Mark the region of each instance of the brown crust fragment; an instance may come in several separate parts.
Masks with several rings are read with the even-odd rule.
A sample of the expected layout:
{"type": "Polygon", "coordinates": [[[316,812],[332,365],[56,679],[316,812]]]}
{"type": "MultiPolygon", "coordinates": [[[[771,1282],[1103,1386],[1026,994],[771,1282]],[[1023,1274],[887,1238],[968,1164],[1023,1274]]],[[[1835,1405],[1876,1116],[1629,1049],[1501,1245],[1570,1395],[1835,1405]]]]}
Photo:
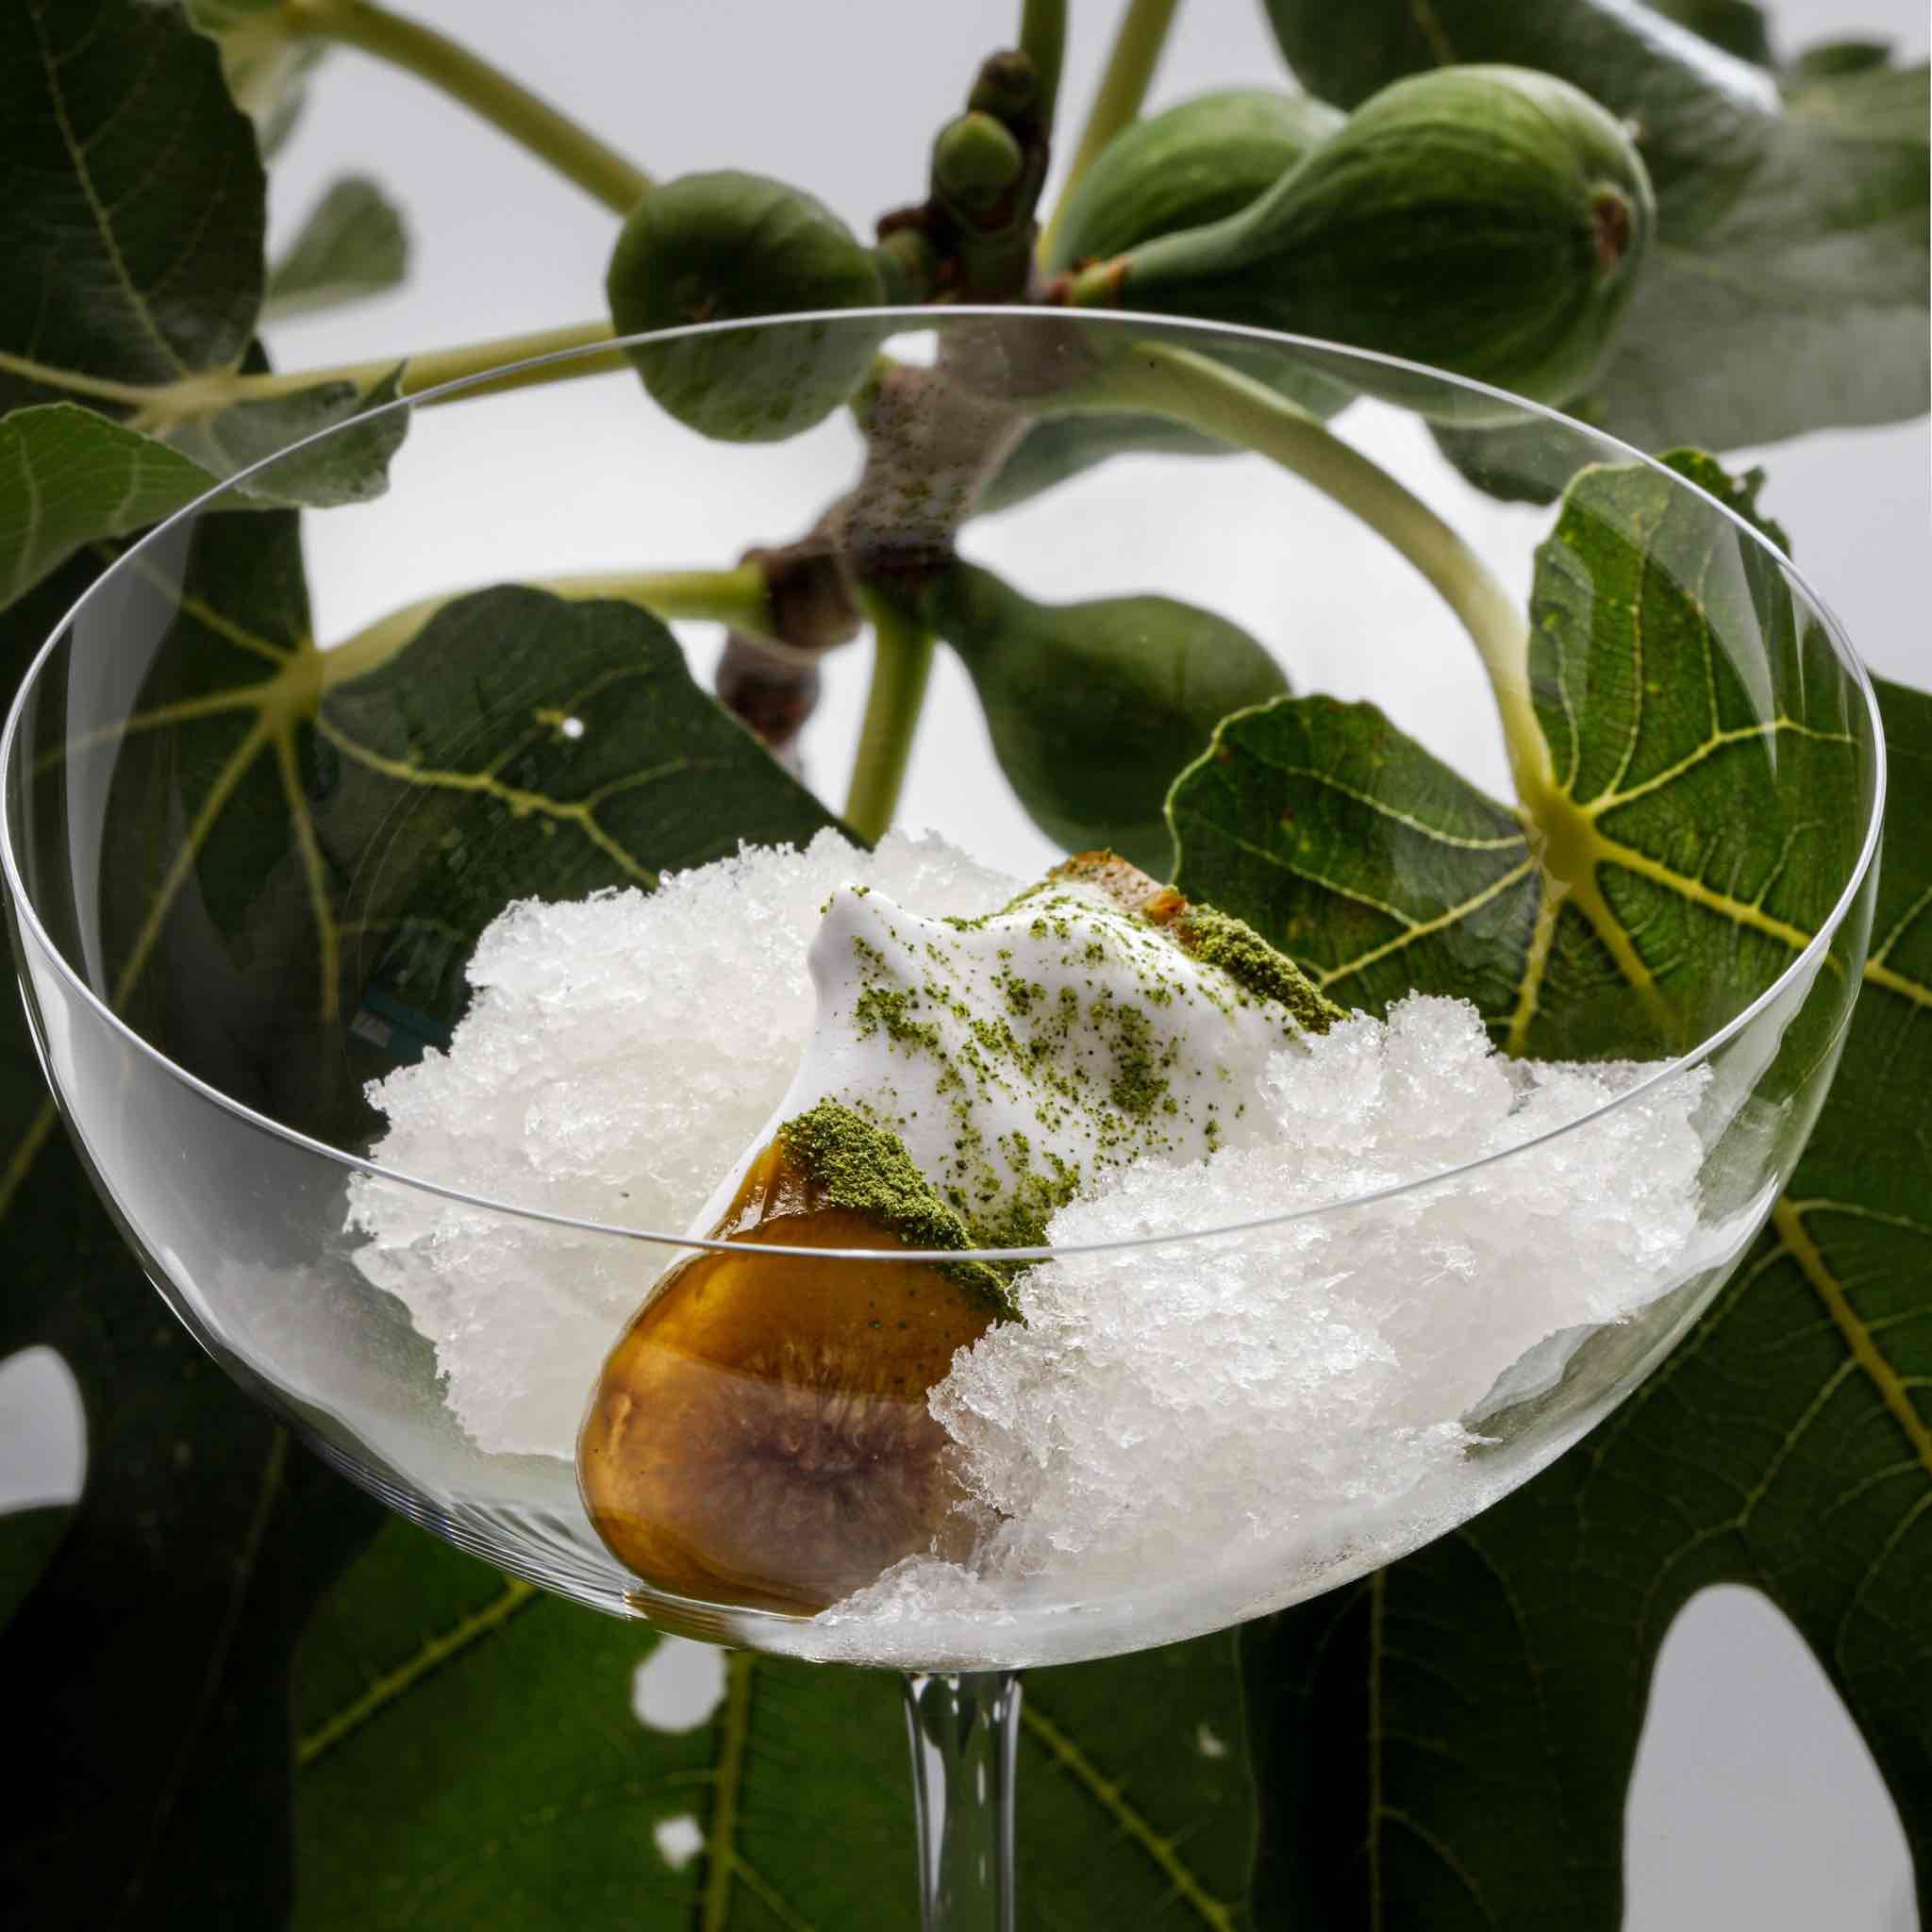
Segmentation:
{"type": "Polygon", "coordinates": [[[1192,904],[1172,885],[1162,885],[1111,851],[1099,849],[1074,855],[1048,874],[1049,877],[1094,886],[1125,909],[1164,929],[1192,958],[1224,970],[1250,994],[1284,1006],[1301,1030],[1321,1033],[1347,1014],[1324,996],[1296,962],[1274,947],[1245,924],[1208,906],[1192,904]]]}
{"type": "Polygon", "coordinates": [[[1165,924],[1188,903],[1172,886],[1164,886],[1110,850],[1093,849],[1074,855],[1047,874],[1048,879],[1067,879],[1096,887],[1125,909],[1153,919],[1158,924],[1165,924]],[[1153,909],[1158,903],[1164,904],[1161,912],[1153,909]],[[1172,900],[1172,909],[1166,909],[1164,902],[1172,900]]]}

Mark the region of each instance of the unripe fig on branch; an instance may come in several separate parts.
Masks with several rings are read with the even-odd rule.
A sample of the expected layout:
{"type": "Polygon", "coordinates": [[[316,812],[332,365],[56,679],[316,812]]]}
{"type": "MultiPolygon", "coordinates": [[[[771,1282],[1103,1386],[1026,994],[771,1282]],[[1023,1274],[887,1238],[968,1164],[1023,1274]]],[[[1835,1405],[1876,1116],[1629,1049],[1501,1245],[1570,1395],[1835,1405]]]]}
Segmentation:
{"type": "Polygon", "coordinates": [[[1056,223],[1047,270],[1057,272],[1092,259],[1108,259],[1158,236],[1204,226],[1241,211],[1270,191],[1306,156],[1347,123],[1342,111],[1308,96],[1258,90],[1229,90],[1197,97],[1128,127],[1109,142],[1074,187],[1056,223]]]}
{"type": "MultiPolygon", "coordinates": [[[[871,253],[831,210],[801,190],[758,175],[723,170],[683,176],[652,190],[625,221],[609,265],[606,287],[615,326],[626,335],[701,323],[880,305],[884,290],[871,253]]],[[[876,341],[862,328],[825,324],[772,331],[726,331],[631,350],[631,358],[651,395],[675,418],[713,439],[741,441],[777,441],[810,427],[836,409],[866,376],[876,341]]]]}
{"type": "Polygon", "coordinates": [[[1161,595],[1135,595],[1056,606],[1034,603],[988,571],[958,562],[938,578],[927,594],[926,615],[973,677],[1003,772],[1035,824],[1070,852],[1108,846],[1149,872],[1165,878],[1174,859],[1163,808],[1173,778],[1206,748],[1216,725],[1232,711],[1280,696],[1289,687],[1279,665],[1249,633],[1213,613],[1161,595]]]}
{"type": "MultiPolygon", "coordinates": [[[[1312,149],[1346,123],[1342,112],[1310,97],[1257,90],[1231,90],[1198,97],[1128,127],[1110,142],[1077,183],[1052,231],[1047,271],[1067,271],[1087,260],[1110,258],[1155,236],[1203,226],[1241,209],[1268,192],[1312,149]]],[[[1211,456],[1230,446],[1161,419],[1125,412],[1043,418],[1034,424],[981,500],[989,512],[1024,500],[1118,453],[1166,452],[1211,456]]],[[[1326,419],[1345,405],[1353,393],[1325,370],[1260,346],[1248,353],[1232,341],[1215,345],[1215,357],[1276,388],[1306,409],[1326,419]]]]}
{"type": "MultiPolygon", "coordinates": [[[[1216,224],[1154,239],[1072,278],[1071,301],[1279,328],[1398,356],[1552,404],[1581,392],[1599,364],[1634,286],[1654,225],[1654,195],[1642,163],[1624,126],[1580,91],[1549,75],[1500,65],[1448,67],[1397,81],[1371,98],[1261,199],[1216,224]]],[[[1364,385],[1433,414],[1441,393],[1393,370],[1364,385]]],[[[1457,422],[1509,420],[1515,412],[1459,393],[1441,407],[1457,422]]]]}

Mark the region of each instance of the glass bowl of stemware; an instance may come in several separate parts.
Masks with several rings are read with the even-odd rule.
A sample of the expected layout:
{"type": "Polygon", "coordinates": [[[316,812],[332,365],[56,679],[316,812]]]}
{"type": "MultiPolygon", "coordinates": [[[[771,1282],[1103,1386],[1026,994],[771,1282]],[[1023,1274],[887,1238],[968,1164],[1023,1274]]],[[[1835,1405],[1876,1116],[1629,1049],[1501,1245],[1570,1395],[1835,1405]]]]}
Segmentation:
{"type": "MultiPolygon", "coordinates": [[[[1728,1276],[1793,1167],[1833,1072],[1864,961],[1884,765],[1871,690],[1837,625],[1714,471],[1666,468],[1559,416],[1519,408],[1478,491],[1441,458],[1424,425],[1494,424],[1502,400],[1453,378],[1313,341],[1058,311],[946,309],[791,319],[590,347],[388,405],[255,468],[122,554],[43,647],[7,723],[5,879],[21,980],[45,1071],[93,1179],[165,1301],[209,1354],[333,1465],[411,1520],[546,1590],[702,1639],[910,1673],[930,1924],[994,1923],[1008,1878],[986,1818],[1004,1780],[941,1796],[963,1752],[999,1749],[1017,1670],[1178,1641],[1335,1587],[1441,1533],[1525,1480],[1590,1429],[1662,1360],[1728,1276]],[[638,1224],[616,1179],[571,1191],[465,1162],[461,1133],[397,1166],[370,1084],[451,1046],[478,936],[512,904],[630,889],[833,823],[924,826],[1022,881],[1066,856],[1001,774],[1015,727],[950,650],[907,673],[906,591],[962,555],[1042,607],[1132,592],[1176,598],[1241,625],[1303,693],[1245,710],[1171,779],[1180,891],[1248,920],[1342,1007],[1383,1015],[1410,989],[1470,999],[1507,1053],[1597,1070],[1565,1112],[1477,1147],[1336,1167],[1324,1197],[1199,1188],[1196,1210],[1058,1224],[1045,1249],[991,1250],[1024,1314],[1032,1282],[1173,1311],[1171,1374],[1225,1345],[1225,1283],[1245,1283],[1233,1320],[1283,1323],[1275,1371],[1302,1387],[1270,1455],[1302,1471],[1284,1490],[1208,1429],[1160,1465],[1171,1521],[1057,1559],[1049,1532],[1000,1572],[963,1564],[853,1614],[673,1591],[626,1568],[592,1525],[568,1442],[480,1433],[452,1395],[452,1333],[368,1257],[374,1187],[415,1268],[491,1271],[463,1321],[506,1324],[495,1374],[516,1374],[520,1278],[573,1279],[581,1394],[654,1283],[708,1245],[690,1218],[638,1224]],[[831,352],[878,358],[855,407],[784,442],[708,441],[648,404],[627,359],[697,348],[778,373],[831,352]],[[1593,1283],[1566,1316],[1476,1357],[1403,1327],[1418,1297],[1479,1327],[1486,1289],[1533,1271],[1593,1283]],[[1346,1395],[1361,1335],[1324,1356],[1320,1321],[1354,1271],[1386,1297],[1374,1347],[1425,1351],[1390,1395],[1346,1395]],[[1539,1210],[1619,1182],[1642,1148],[1673,1136],[1682,1158],[1669,1229],[1539,1210]],[[781,635],[779,556],[786,574],[877,619],[876,646],[805,654],[781,635]],[[387,493],[322,514],[262,508],[325,462],[388,459],[387,493]],[[741,704],[771,752],[703,693],[724,625],[741,704]],[[1393,1432],[1432,1451],[1383,1468],[1368,1446],[1393,1432]],[[868,449],[891,448],[894,488],[864,488],[868,449]],[[509,582],[523,602],[459,600],[509,582]]],[[[780,1247],[744,1267],[903,1267],[906,1252],[780,1247]]],[[[635,1007],[682,1027],[692,1008],[643,974],[635,1007]]],[[[788,1068],[726,1064],[771,1105],[788,1068]]]]}

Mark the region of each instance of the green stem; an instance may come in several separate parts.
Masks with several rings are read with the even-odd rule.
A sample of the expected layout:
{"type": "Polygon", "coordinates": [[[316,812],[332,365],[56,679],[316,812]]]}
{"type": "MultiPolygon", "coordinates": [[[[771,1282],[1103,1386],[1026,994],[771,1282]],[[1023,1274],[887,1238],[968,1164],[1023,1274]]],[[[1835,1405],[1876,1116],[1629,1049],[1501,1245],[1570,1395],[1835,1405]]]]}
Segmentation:
{"type": "Polygon", "coordinates": [[[1474,642],[1492,688],[1519,799],[1531,809],[1555,788],[1548,748],[1535,716],[1528,682],[1528,627],[1524,612],[1477,555],[1450,525],[1394,478],[1312,417],[1263,384],[1186,349],[1144,341],[1074,390],[1059,393],[1052,407],[1083,410],[1142,409],[1264,455],[1304,478],[1382,536],[1423,575],[1459,620],[1474,642]]]}
{"type": "MultiPolygon", "coordinates": [[[[717,621],[761,639],[774,641],[764,570],[754,562],[724,570],[588,574],[530,580],[530,586],[574,601],[610,600],[636,605],[667,621],[679,618],[717,621]]],[[[464,591],[418,600],[392,612],[322,653],[322,681],[325,690],[375,667],[414,638],[430,618],[464,591]]]]}
{"type": "Polygon", "coordinates": [[[1038,78],[1038,117],[1042,127],[1052,129],[1063,62],[1067,23],[1067,0],[1024,0],[1018,47],[1030,59],[1038,78]]]}
{"type": "Polygon", "coordinates": [[[1041,238],[1038,255],[1041,261],[1049,260],[1052,240],[1064,217],[1072,191],[1105,146],[1139,115],[1179,0],[1128,0],[1101,81],[1052,217],[1041,238]]]}
{"type": "Polygon", "coordinates": [[[102,377],[44,363],[0,350],[0,374],[11,375],[40,386],[56,388],[94,399],[140,406],[158,392],[154,387],[102,377]]]}
{"type": "MultiPolygon", "coordinates": [[[[330,383],[344,383],[364,391],[400,368],[399,393],[410,396],[447,383],[541,356],[608,341],[615,335],[610,323],[600,321],[494,339],[438,351],[293,372],[249,374],[216,369],[166,385],[133,391],[142,401],[131,426],[154,432],[241,403],[278,399],[330,383]]],[[[587,356],[512,373],[441,400],[459,400],[598,374],[623,365],[622,352],[614,350],[606,356],[587,356]]],[[[38,377],[86,392],[68,372],[45,371],[38,377]]]]}
{"type": "Polygon", "coordinates": [[[876,841],[891,824],[905,774],[930,671],[934,648],[933,633],[878,595],[863,592],[861,598],[873,625],[874,642],[873,673],[843,816],[852,828],[869,842],[876,841]]]}
{"type": "Polygon", "coordinates": [[[650,188],[650,178],[626,158],[507,75],[435,29],[389,11],[370,0],[284,0],[283,16],[292,36],[316,38],[348,45],[405,69],[457,99],[617,213],[627,214],[650,188]]]}

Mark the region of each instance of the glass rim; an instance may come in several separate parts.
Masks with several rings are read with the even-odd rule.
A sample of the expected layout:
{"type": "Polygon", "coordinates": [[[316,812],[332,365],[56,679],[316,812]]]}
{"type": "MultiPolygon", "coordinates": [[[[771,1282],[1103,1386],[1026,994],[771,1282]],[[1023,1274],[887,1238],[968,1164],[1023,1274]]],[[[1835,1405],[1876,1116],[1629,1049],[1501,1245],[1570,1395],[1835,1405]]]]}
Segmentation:
{"type": "Polygon", "coordinates": [[[1687,1074],[1752,1024],[1821,961],[1864,885],[1880,845],[1889,772],[1883,721],[1873,683],[1840,618],[1786,553],[1739,512],[1652,455],[1579,420],[1494,386],[1387,354],[1283,331],[1123,311],[1021,305],[960,305],[830,309],[709,322],[601,340],[507,362],[385,403],[316,431],[245,467],[167,517],[108,566],[63,614],[27,664],[0,731],[0,881],[11,908],[73,991],[108,1027],[175,1082],[259,1132],[343,1170],[484,1212],[585,1235],[697,1252],[748,1252],[727,1239],[608,1224],[478,1194],[352,1153],[262,1113],[181,1066],[123,1018],[82,979],[44,926],[16,865],[9,792],[18,741],[29,698],[79,617],[100,591],[173,530],[296,453],[394,415],[552,365],[598,358],[639,346],[734,332],[771,332],[800,325],[894,323],[894,335],[941,330],[961,320],[1031,320],[1094,329],[1240,341],[1371,364],[1498,402],[1603,450],[1604,458],[1641,464],[1706,505],[1769,557],[1813,606],[1835,657],[1865,701],[1874,761],[1870,810],[1859,850],[1836,902],[1810,940],[1756,998],[1709,1035],[1574,1119],[1511,1145],[1407,1180],[1281,1212],[1168,1233],[1024,1247],[936,1250],[827,1248],[759,1242],[757,1254],[825,1261],[1039,1263],[1079,1255],[1162,1249],[1186,1242],[1228,1239],[1384,1204],[1554,1144],[1687,1074]]]}

